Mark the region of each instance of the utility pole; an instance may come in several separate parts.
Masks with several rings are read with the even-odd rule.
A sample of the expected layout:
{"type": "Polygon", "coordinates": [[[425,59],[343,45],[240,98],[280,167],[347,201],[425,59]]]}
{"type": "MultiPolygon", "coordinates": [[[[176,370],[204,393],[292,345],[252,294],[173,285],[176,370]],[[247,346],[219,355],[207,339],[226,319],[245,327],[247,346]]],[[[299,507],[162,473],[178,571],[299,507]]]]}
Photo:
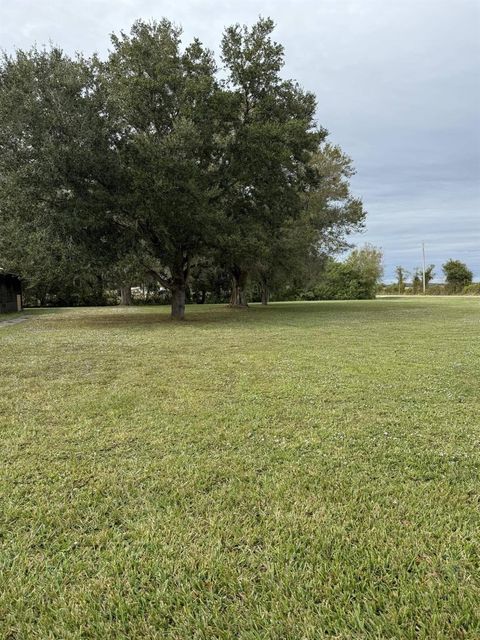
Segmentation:
{"type": "Polygon", "coordinates": [[[425,244],[426,243],[422,242],[423,266],[423,295],[427,294],[426,293],[426,271],[425,252],[425,244]]]}

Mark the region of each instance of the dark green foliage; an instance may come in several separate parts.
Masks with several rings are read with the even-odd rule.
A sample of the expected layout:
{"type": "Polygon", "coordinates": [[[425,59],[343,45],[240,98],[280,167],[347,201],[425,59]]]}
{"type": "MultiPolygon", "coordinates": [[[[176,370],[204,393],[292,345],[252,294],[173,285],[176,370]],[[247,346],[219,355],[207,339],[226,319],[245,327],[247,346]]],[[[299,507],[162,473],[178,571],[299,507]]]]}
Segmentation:
{"type": "Polygon", "coordinates": [[[182,51],[179,29],[166,20],[156,23],[135,22],[130,33],[112,37],[114,49],[104,67],[103,78],[111,111],[116,116],[118,133],[115,145],[122,169],[123,187],[115,222],[133,237],[134,247],[146,271],[156,275],[159,281],[172,295],[172,316],[182,318],[184,313],[185,296],[191,262],[195,255],[202,253],[216,225],[218,209],[215,200],[217,189],[215,162],[218,153],[215,138],[221,130],[219,119],[219,88],[214,76],[216,69],[212,55],[196,39],[182,51]]]}
{"type": "Polygon", "coordinates": [[[330,260],[320,281],[312,290],[304,293],[301,297],[302,299],[321,300],[337,300],[370,299],[375,298],[375,293],[376,289],[375,284],[368,276],[358,268],[348,263],[341,263],[330,260]]]}
{"type": "Polygon", "coordinates": [[[198,260],[192,267],[189,287],[190,301],[200,304],[208,303],[226,303],[229,299],[231,288],[231,276],[227,270],[213,263],[206,260],[198,260]]]}
{"type": "Polygon", "coordinates": [[[449,259],[442,267],[445,276],[449,291],[453,293],[461,292],[463,288],[472,283],[473,275],[466,265],[466,264],[458,260],[449,259]]]}
{"type": "Polygon", "coordinates": [[[363,247],[352,251],[343,263],[328,258],[320,272],[312,283],[309,289],[298,294],[300,299],[321,300],[374,299],[378,284],[383,271],[382,261],[383,255],[381,250],[371,245],[367,244],[363,247]]]}
{"type": "Polygon", "coordinates": [[[311,164],[312,155],[326,135],[324,130],[315,128],[314,121],[316,103],[313,95],[303,91],[295,82],[282,80],[280,73],[284,63],[282,46],[272,40],[273,21],[261,19],[250,29],[236,25],[226,30],[222,42],[222,58],[227,71],[227,95],[230,101],[231,126],[222,163],[224,191],[223,197],[225,218],[218,258],[219,262],[232,273],[234,281],[232,304],[243,306],[246,302],[244,293],[248,275],[259,265],[270,263],[284,229],[291,219],[297,219],[304,207],[303,194],[315,183],[317,176],[311,164]]]}
{"type": "Polygon", "coordinates": [[[270,292],[276,300],[291,296],[295,290],[309,288],[309,284],[315,281],[319,271],[323,268],[326,256],[334,252],[338,252],[348,247],[346,238],[349,234],[362,228],[366,214],[360,201],[351,196],[349,180],[354,173],[351,159],[337,147],[326,143],[320,145],[319,150],[310,158],[310,168],[317,178],[304,195],[303,209],[296,218],[290,218],[269,241],[268,250],[258,257],[255,263],[253,274],[259,290],[263,294],[270,292]]]}
{"type": "Polygon", "coordinates": [[[186,300],[225,300],[227,274],[234,279],[232,302],[245,304],[249,277],[260,287],[265,302],[272,290],[292,291],[311,276],[311,265],[328,253],[346,246],[344,237],[361,226],[365,215],[360,201],[349,195],[352,162],[339,148],[325,142],[327,132],[315,124],[316,98],[293,82],[282,78],[283,48],[271,38],[274,26],[270,19],[261,19],[251,28],[235,26],[226,29],[222,42],[222,57],[227,77],[220,82],[214,57],[197,39],[184,48],[181,43],[181,30],[168,21],[135,23],[130,32],[112,36],[113,49],[106,61],[65,56],[59,49],[20,51],[13,57],[4,56],[0,68],[0,250],[2,266],[20,272],[31,300],[52,304],[103,303],[106,299],[103,292],[143,283],[154,277],[172,302],[172,316],[182,318],[186,300]],[[191,281],[191,265],[203,265],[196,273],[191,281]]]}
{"type": "Polygon", "coordinates": [[[56,48],[46,51],[20,51],[13,57],[4,56],[0,68],[0,209],[0,254],[3,266],[19,273],[24,281],[27,298],[71,304],[91,301],[104,302],[104,297],[98,286],[99,276],[115,258],[115,238],[110,220],[105,214],[110,202],[110,193],[117,181],[115,157],[111,150],[106,119],[100,116],[103,100],[97,85],[96,60],[70,59],[56,48]]]}

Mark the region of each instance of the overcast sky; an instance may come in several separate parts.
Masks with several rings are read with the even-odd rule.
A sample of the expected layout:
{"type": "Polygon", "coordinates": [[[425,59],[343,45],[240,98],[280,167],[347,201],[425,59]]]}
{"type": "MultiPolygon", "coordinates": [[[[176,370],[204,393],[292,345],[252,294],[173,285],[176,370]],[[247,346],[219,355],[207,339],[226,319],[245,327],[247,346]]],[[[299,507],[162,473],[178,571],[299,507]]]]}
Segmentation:
{"type": "Polygon", "coordinates": [[[71,54],[75,51],[107,53],[110,33],[128,29],[134,20],[166,17],[183,26],[186,41],[195,35],[217,52],[223,26],[237,22],[252,23],[260,15],[273,17],[277,25],[276,39],[285,45],[286,73],[318,96],[318,122],[329,130],[331,139],[353,157],[357,172],[352,184],[356,195],[361,196],[368,211],[366,232],[355,241],[372,243],[383,248],[385,257],[385,279],[391,279],[398,263],[410,269],[421,263],[421,242],[426,242],[427,260],[436,264],[439,276],[442,262],[451,257],[464,260],[480,280],[480,0],[222,0],[4,0],[0,0],[0,47],[8,51],[53,42],[71,54]]]}

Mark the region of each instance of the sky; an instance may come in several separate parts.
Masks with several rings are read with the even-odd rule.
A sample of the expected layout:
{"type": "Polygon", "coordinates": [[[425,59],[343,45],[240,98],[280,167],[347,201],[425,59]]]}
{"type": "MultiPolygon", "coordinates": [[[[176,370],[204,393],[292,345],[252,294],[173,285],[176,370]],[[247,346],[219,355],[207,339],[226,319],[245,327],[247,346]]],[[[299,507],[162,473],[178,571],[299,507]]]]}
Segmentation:
{"type": "Polygon", "coordinates": [[[0,0],[0,47],[6,51],[53,43],[68,52],[108,53],[110,32],[128,31],[134,20],[167,18],[183,27],[185,42],[196,36],[217,53],[223,28],[233,23],[252,24],[260,15],[272,17],[277,25],[275,38],[285,46],[285,76],[296,79],[304,88],[314,92],[318,99],[317,122],[330,131],[330,141],[337,144],[353,158],[357,173],[351,182],[354,194],[362,198],[368,214],[365,232],[351,239],[358,245],[368,242],[384,249],[385,281],[393,281],[396,264],[411,270],[421,264],[424,241],[427,263],[435,263],[436,280],[442,280],[441,264],[450,258],[463,260],[473,271],[477,282],[480,278],[480,0],[225,0],[39,0],[0,0]]]}

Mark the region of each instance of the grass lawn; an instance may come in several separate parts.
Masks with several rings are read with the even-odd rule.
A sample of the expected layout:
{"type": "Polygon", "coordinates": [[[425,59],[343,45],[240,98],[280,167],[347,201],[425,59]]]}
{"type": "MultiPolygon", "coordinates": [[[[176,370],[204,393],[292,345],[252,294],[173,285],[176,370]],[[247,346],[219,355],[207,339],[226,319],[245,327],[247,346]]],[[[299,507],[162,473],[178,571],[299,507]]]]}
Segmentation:
{"type": "Polygon", "coordinates": [[[186,323],[171,323],[167,307],[70,309],[33,314],[29,322],[0,328],[1,519],[0,540],[0,639],[131,639],[404,639],[480,639],[480,486],[480,299],[471,298],[388,299],[364,302],[284,303],[235,312],[221,306],[189,307],[186,323]]]}

